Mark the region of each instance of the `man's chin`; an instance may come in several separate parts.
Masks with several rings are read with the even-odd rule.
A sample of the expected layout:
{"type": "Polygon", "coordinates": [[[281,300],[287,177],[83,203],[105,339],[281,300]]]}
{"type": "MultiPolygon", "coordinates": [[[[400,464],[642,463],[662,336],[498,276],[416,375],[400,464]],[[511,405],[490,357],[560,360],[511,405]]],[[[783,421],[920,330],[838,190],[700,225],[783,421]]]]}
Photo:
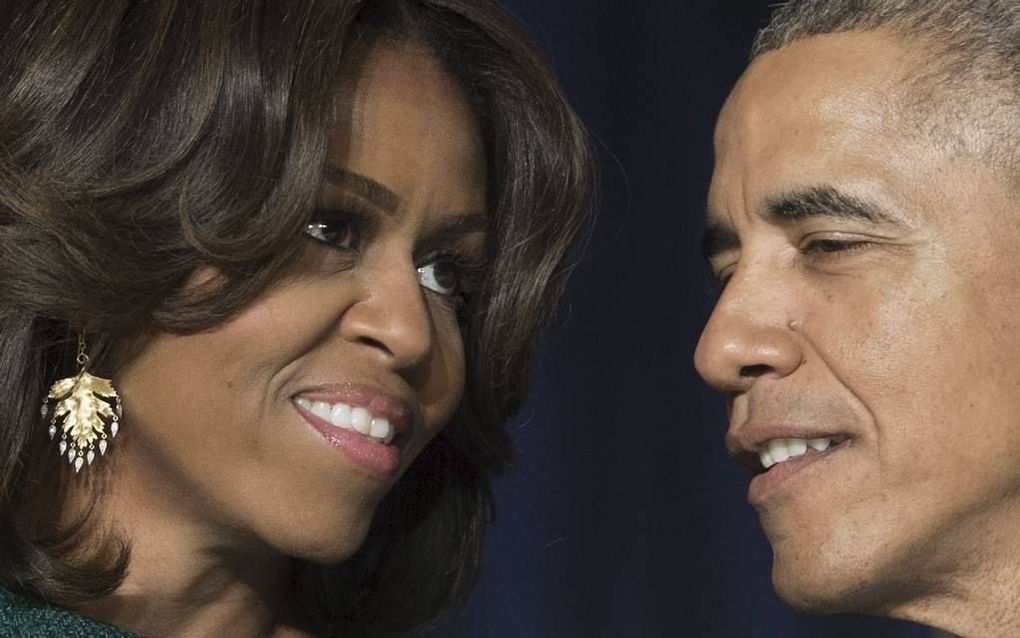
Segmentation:
{"type": "Polygon", "coordinates": [[[866,601],[872,597],[874,585],[859,565],[849,565],[846,561],[814,560],[805,554],[794,557],[785,557],[777,554],[774,560],[772,575],[773,586],[779,598],[790,607],[800,612],[810,614],[823,614],[857,612],[862,611],[868,606],[866,601]]]}
{"type": "Polygon", "coordinates": [[[847,608],[845,599],[816,587],[798,581],[794,582],[784,578],[777,578],[774,574],[773,585],[776,593],[780,600],[796,611],[807,614],[821,614],[844,613],[852,610],[847,608]]]}

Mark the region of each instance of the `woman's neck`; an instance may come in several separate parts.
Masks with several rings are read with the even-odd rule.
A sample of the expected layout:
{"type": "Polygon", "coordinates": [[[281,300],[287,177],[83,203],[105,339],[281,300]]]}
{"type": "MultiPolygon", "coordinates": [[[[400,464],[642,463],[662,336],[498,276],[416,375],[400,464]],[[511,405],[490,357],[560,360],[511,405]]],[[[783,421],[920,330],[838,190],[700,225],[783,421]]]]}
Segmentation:
{"type": "MultiPolygon", "coordinates": [[[[130,545],[130,561],[125,580],[112,595],[80,605],[74,611],[143,636],[221,636],[256,637],[309,635],[293,628],[290,619],[295,561],[276,552],[252,536],[212,522],[184,498],[178,486],[155,480],[146,472],[131,472],[131,462],[123,456],[105,486],[97,509],[89,521],[100,533],[106,528],[130,545]]],[[[87,495],[71,493],[64,506],[65,520],[73,519],[87,495]]]]}

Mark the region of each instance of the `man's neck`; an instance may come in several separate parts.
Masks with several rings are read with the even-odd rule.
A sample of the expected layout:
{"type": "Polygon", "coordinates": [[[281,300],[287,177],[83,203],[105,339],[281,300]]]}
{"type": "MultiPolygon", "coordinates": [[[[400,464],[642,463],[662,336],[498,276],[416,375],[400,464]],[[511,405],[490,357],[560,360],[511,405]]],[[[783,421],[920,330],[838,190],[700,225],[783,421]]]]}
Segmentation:
{"type": "Polygon", "coordinates": [[[1020,506],[1013,508],[1006,504],[995,512],[975,518],[966,525],[960,525],[945,534],[947,550],[938,552],[938,558],[928,560],[928,565],[918,567],[918,574],[935,574],[936,579],[929,579],[925,595],[900,602],[880,612],[885,615],[921,623],[969,638],[1011,638],[1020,635],[1020,534],[1020,506]]]}

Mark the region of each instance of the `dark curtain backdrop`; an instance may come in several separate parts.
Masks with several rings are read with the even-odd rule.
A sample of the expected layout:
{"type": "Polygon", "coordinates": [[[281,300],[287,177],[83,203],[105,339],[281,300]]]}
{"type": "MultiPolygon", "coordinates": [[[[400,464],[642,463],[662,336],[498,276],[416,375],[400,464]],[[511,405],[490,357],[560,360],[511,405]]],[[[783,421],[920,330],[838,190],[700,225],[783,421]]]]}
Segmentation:
{"type": "Polygon", "coordinates": [[[469,608],[434,633],[440,637],[542,638],[699,636],[882,637],[928,636],[930,631],[903,623],[860,617],[811,618],[794,614],[779,603],[770,587],[771,554],[745,496],[749,477],[726,459],[722,441],[725,425],[723,403],[704,386],[691,367],[692,352],[716,292],[698,250],[711,169],[713,122],[728,91],[745,66],[752,35],[767,17],[769,3],[732,0],[504,0],[505,5],[525,22],[552,59],[570,97],[595,139],[602,173],[601,209],[588,247],[579,261],[557,321],[536,358],[531,399],[513,430],[519,452],[515,469],[496,482],[497,518],[490,532],[481,578],[469,608]]]}

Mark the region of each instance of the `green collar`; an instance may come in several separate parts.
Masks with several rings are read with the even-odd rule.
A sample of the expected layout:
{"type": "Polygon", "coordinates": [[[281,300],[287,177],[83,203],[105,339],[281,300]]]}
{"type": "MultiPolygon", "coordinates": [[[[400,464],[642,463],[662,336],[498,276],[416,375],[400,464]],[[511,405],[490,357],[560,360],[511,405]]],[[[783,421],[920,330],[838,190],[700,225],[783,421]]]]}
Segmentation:
{"type": "Polygon", "coordinates": [[[132,634],[126,633],[112,626],[77,615],[65,609],[45,603],[33,597],[13,592],[0,586],[0,636],[17,636],[21,638],[40,638],[58,636],[65,638],[137,638],[132,634]]]}

